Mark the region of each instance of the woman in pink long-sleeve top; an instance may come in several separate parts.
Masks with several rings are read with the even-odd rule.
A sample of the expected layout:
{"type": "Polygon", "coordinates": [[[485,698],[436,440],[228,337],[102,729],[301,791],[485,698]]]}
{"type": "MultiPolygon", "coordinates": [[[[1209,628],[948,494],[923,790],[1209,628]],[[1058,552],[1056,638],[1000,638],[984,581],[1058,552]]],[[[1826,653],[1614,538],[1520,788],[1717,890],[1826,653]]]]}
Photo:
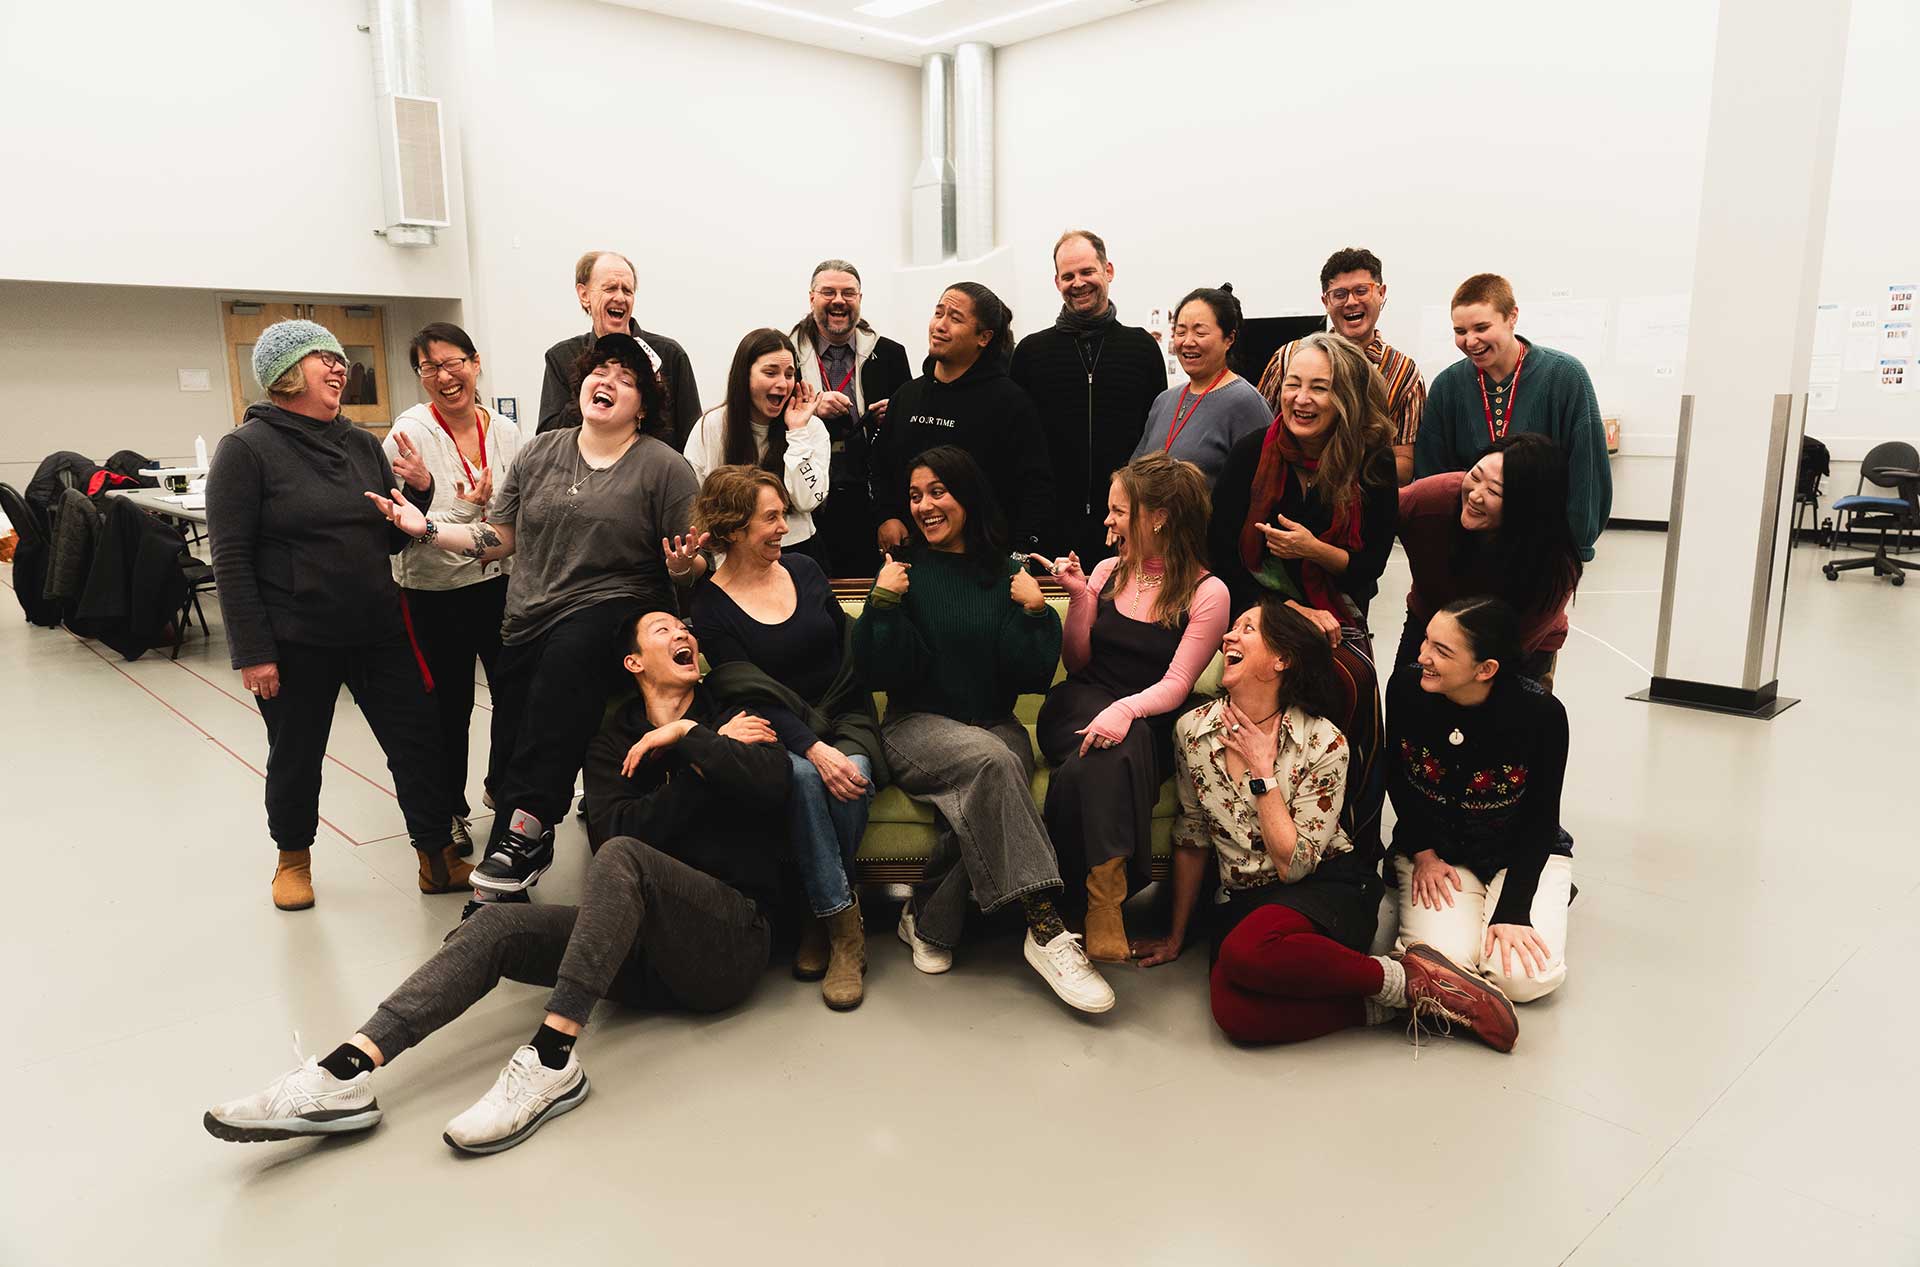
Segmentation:
{"type": "Polygon", "coordinates": [[[1069,676],[1051,690],[1038,718],[1038,745],[1052,767],[1044,815],[1065,876],[1086,875],[1086,952],[1093,960],[1126,961],[1130,950],[1120,908],[1129,891],[1149,879],[1151,813],[1162,783],[1172,772],[1172,730],[1196,680],[1215,654],[1231,617],[1228,587],[1207,572],[1204,561],[1210,499],[1204,475],[1192,464],[1154,452],[1134,459],[1112,477],[1105,523],[1115,555],[1084,576],[1076,556],[1037,561],[1049,567],[1070,596],[1062,653],[1069,676]]]}

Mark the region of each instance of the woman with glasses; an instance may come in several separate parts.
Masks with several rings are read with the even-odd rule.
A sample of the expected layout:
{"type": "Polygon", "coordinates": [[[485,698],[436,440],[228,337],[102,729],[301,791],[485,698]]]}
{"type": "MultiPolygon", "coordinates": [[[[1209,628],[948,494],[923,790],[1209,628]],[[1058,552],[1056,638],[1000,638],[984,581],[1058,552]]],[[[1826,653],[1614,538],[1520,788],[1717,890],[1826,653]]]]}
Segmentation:
{"type": "MultiPolygon", "coordinates": [[[[393,556],[392,573],[401,588],[410,629],[431,681],[431,693],[438,713],[444,768],[453,811],[451,835],[462,856],[471,853],[470,805],[466,798],[470,722],[474,707],[476,660],[485,668],[491,683],[500,649],[510,558],[489,562],[439,551],[405,550],[393,556]]],[[[402,412],[383,443],[390,461],[416,456],[433,479],[429,516],[443,524],[470,524],[482,518],[496,485],[503,482],[521,445],[515,421],[497,417],[481,405],[476,391],[482,361],[467,333],[455,324],[431,323],[414,335],[408,354],[428,401],[402,412]]],[[[485,787],[491,797],[494,782],[490,765],[485,787]]]]}
{"type": "Polygon", "coordinates": [[[449,830],[452,815],[436,718],[408,637],[389,558],[411,540],[367,506],[366,493],[405,484],[404,497],[418,509],[432,504],[436,482],[408,445],[391,464],[379,441],[341,416],[340,401],[348,380],[348,363],[337,337],[315,322],[296,320],[270,325],[255,342],[251,365],[269,400],[250,405],[241,425],[221,440],[208,472],[207,509],[211,548],[233,667],[257,702],[269,736],[265,794],[269,832],[279,852],[271,897],[282,911],[312,907],[311,850],[317,831],[321,776],[335,705],[343,683],[352,693],[385,753],[412,844],[419,852],[419,888],[429,894],[463,889],[471,869],[455,854],[449,830]]]}

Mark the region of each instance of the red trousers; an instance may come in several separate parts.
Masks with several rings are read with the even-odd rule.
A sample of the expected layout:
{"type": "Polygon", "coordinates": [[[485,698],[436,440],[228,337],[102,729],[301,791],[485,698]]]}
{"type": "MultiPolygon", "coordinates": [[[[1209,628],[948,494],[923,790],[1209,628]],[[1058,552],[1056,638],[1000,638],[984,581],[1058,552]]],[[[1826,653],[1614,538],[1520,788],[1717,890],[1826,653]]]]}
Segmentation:
{"type": "Polygon", "coordinates": [[[1307,917],[1283,905],[1261,906],[1240,922],[1224,940],[1210,978],[1211,1005],[1216,1024],[1233,1040],[1252,1043],[1298,1042],[1364,1024],[1363,999],[1382,989],[1384,972],[1377,961],[1319,933],[1307,917]]]}

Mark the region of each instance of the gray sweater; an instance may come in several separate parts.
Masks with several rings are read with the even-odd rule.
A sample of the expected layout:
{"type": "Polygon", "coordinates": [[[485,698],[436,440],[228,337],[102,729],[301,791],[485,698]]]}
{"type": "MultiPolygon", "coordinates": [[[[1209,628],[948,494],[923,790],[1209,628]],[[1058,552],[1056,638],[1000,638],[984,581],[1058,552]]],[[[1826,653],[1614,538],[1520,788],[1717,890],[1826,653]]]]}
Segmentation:
{"type": "Polygon", "coordinates": [[[1185,419],[1169,451],[1171,457],[1195,463],[1205,475],[1210,488],[1218,481],[1234,443],[1254,431],[1264,431],[1273,423],[1274,412],[1259,391],[1245,379],[1238,377],[1203,395],[1196,404],[1192,390],[1181,407],[1182,386],[1170,387],[1157,398],[1150,409],[1144,434],[1132,457],[1165,449],[1177,408],[1185,419]]]}

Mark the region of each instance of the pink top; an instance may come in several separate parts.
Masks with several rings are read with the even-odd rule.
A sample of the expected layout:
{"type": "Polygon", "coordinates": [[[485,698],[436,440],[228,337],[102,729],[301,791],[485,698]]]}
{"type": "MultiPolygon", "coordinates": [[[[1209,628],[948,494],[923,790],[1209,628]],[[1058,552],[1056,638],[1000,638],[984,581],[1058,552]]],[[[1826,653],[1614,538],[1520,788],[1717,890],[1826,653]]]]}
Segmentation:
{"type": "MultiPolygon", "coordinates": [[[[1163,679],[1144,690],[1116,701],[1096,717],[1088,729],[1118,743],[1134,720],[1169,712],[1184,704],[1193,685],[1218,650],[1231,618],[1231,600],[1226,584],[1210,574],[1202,577],[1189,606],[1189,621],[1163,679]]],[[[1098,564],[1090,577],[1083,577],[1075,569],[1057,578],[1069,594],[1069,606],[1063,629],[1063,661],[1070,673],[1084,667],[1091,658],[1090,634],[1100,595],[1119,560],[1111,557],[1098,564]]],[[[1141,571],[1136,571],[1126,588],[1113,595],[1121,614],[1149,621],[1157,589],[1140,586],[1141,571]]],[[[1146,573],[1163,573],[1164,562],[1155,558],[1143,565],[1146,573]]]]}

